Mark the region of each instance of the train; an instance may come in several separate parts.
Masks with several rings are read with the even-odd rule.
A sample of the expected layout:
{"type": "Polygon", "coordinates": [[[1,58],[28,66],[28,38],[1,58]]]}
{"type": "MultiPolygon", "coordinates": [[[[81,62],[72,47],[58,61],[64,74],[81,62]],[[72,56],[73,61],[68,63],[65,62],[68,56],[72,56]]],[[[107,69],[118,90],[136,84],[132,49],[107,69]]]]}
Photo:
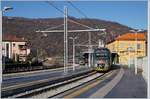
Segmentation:
{"type": "Polygon", "coordinates": [[[98,49],[94,49],[93,56],[93,66],[94,70],[99,71],[106,71],[110,70],[110,69],[112,65],[112,55],[109,49],[105,48],[96,48],[98,49]]]}
{"type": "MultiPolygon", "coordinates": [[[[112,65],[113,59],[114,61],[114,55],[116,54],[112,54],[108,48],[102,47],[100,48],[98,48],[94,49],[92,53],[91,54],[91,64],[92,68],[96,71],[100,72],[104,71],[102,72],[109,71],[112,65]]],[[[81,64],[84,65],[88,64],[88,57],[89,57],[88,53],[85,53],[81,56],[83,57],[79,59],[81,59],[80,62],[80,66],[81,64]]]]}

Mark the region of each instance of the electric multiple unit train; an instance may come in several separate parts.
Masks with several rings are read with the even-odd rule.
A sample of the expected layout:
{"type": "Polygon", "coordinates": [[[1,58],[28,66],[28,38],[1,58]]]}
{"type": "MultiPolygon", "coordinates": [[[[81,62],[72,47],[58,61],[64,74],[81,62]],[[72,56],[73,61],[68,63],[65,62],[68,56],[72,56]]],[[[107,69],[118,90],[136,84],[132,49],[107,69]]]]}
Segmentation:
{"type": "Polygon", "coordinates": [[[108,71],[111,67],[112,63],[112,59],[110,50],[106,48],[98,48],[94,50],[93,57],[93,64],[94,70],[99,71],[108,71]]]}
{"type": "MultiPolygon", "coordinates": [[[[107,71],[111,68],[112,62],[112,54],[109,49],[102,47],[103,48],[98,48],[94,49],[93,53],[91,53],[91,58],[92,56],[91,60],[92,58],[91,65],[92,66],[94,70],[99,71],[107,71]]],[[[80,59],[80,65],[84,65],[88,64],[88,57],[89,57],[88,53],[85,53],[81,56],[83,57],[81,61],[80,59]]]]}

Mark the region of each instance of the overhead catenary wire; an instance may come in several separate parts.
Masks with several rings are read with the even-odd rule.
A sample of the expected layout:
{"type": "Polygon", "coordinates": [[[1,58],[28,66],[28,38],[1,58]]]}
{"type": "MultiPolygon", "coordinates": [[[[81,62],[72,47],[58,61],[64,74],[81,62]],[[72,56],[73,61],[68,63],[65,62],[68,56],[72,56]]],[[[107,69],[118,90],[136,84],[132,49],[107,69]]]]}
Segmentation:
{"type": "MultiPolygon", "coordinates": [[[[90,19],[77,7],[71,1],[68,1],[68,2],[73,8],[76,9],[80,14],[83,15],[85,18],[90,19]]],[[[91,45],[92,42],[91,42],[92,40],[91,40],[91,32],[88,32],[88,35],[89,35],[89,45],[88,46],[89,46],[89,49],[88,50],[89,50],[89,52],[91,51],[92,47],[94,47],[91,45]]],[[[89,58],[88,57],[89,67],[91,67],[91,56],[90,53],[89,53],[89,58]]],[[[93,21],[90,21],[94,25],[95,23],[93,21]]],[[[88,20],[89,21],[89,20],[88,20]]]]}
{"type": "Polygon", "coordinates": [[[45,29],[47,30],[45,31],[55,29],[60,27],[65,25],[63,24],[49,28],[45,29]]]}
{"type": "Polygon", "coordinates": [[[51,2],[47,1],[44,1],[56,9],[60,12],[64,14],[65,13],[61,10],[51,2]]]}
{"type": "Polygon", "coordinates": [[[86,18],[88,18],[85,13],[84,13],[77,7],[70,1],[66,1],[75,9],[86,18]]]}
{"type": "MultiPolygon", "coordinates": [[[[73,23],[77,24],[86,28],[93,29],[95,29],[84,24],[82,24],[78,22],[68,18],[68,22],[69,21],[73,23]]],[[[63,14],[65,13],[51,2],[49,1],[44,1],[47,3],[57,10],[61,13],[63,14]]]]}
{"type": "MultiPolygon", "coordinates": [[[[79,13],[83,16],[85,16],[83,17],[89,19],[85,13],[84,13],[76,6],[70,1],[66,1],[77,11],[79,12],[77,13],[79,13]]],[[[92,21],[89,21],[93,24],[96,24],[92,21]]],[[[98,26],[97,28],[99,28],[98,26]]]]}
{"type": "Polygon", "coordinates": [[[80,23],[73,20],[68,19],[68,21],[72,22],[73,23],[77,24],[90,29],[95,29],[93,28],[88,26],[80,23]]]}
{"type": "MultiPolygon", "coordinates": [[[[76,11],[84,17],[84,18],[89,19],[89,17],[82,11],[70,1],[67,1],[76,11]]],[[[96,24],[92,21],[89,21],[93,24],[96,24]]]]}

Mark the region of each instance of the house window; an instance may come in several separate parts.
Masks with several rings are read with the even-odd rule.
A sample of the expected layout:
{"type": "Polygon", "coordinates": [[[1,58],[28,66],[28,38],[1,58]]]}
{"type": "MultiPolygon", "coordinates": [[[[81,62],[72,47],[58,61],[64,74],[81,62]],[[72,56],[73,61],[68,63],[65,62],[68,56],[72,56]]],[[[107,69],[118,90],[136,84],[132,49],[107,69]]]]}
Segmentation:
{"type": "Polygon", "coordinates": [[[15,43],[13,43],[13,47],[15,47],[15,43]]]}
{"type": "Polygon", "coordinates": [[[113,43],[112,48],[114,52],[115,49],[115,45],[113,43]]]}
{"type": "Polygon", "coordinates": [[[131,46],[130,42],[128,45],[128,48],[132,47],[131,46]]]}
{"type": "Polygon", "coordinates": [[[7,42],[6,47],[6,57],[10,58],[9,57],[9,44],[7,42]]]}
{"type": "Polygon", "coordinates": [[[120,48],[124,48],[125,44],[124,43],[120,43],[120,48]]]}
{"type": "Polygon", "coordinates": [[[137,49],[141,49],[141,44],[137,44],[137,49]]]}
{"type": "Polygon", "coordinates": [[[25,45],[19,45],[19,49],[23,50],[27,47],[25,45]]]}

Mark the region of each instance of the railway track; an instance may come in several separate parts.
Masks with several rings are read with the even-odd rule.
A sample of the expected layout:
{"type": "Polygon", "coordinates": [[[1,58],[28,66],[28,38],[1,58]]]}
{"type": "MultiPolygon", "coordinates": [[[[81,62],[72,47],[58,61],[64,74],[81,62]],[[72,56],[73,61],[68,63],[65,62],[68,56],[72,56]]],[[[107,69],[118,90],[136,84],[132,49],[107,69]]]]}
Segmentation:
{"type": "Polygon", "coordinates": [[[91,73],[92,72],[94,71],[92,69],[88,69],[90,70],[87,70],[80,72],[69,75],[63,75],[59,77],[52,78],[39,80],[38,81],[34,81],[26,83],[20,84],[13,86],[5,87],[1,88],[1,96],[2,98],[11,97],[21,97],[28,94],[35,93],[35,89],[37,93],[38,88],[39,89],[41,89],[46,86],[50,86],[57,85],[59,83],[75,78],[78,76],[80,76],[91,73]]]}
{"type": "Polygon", "coordinates": [[[66,80],[62,82],[58,83],[48,86],[46,86],[42,88],[34,90],[34,91],[27,94],[21,95],[18,96],[18,95],[14,97],[21,98],[39,98],[43,97],[41,98],[52,96],[54,96],[60,93],[62,93],[62,92],[67,90],[71,88],[71,85],[68,89],[68,87],[64,89],[59,89],[62,87],[67,86],[77,81],[79,81],[84,78],[90,76],[94,75],[95,74],[97,73],[95,71],[91,71],[93,72],[77,77],[67,80],[66,80]],[[48,95],[47,93],[48,91],[48,95]]]}
{"type": "Polygon", "coordinates": [[[93,92],[94,93],[93,87],[94,88],[100,88],[98,89],[103,91],[99,92],[101,93],[97,92],[99,97],[96,98],[104,97],[103,96],[104,93],[107,93],[108,89],[108,88],[105,87],[109,85],[108,84],[112,82],[112,79],[114,79],[118,73],[115,69],[115,71],[112,71],[104,74],[94,79],[90,80],[89,81],[82,84],[78,86],[76,86],[76,87],[69,90],[60,94],[50,97],[47,98],[86,98],[90,97],[91,98],[96,97],[94,96],[91,97],[91,93],[89,92],[93,92]],[[101,88],[99,87],[100,85],[101,87],[101,88]],[[105,88],[107,89],[104,89],[105,88]]]}
{"type": "Polygon", "coordinates": [[[28,94],[20,97],[18,98],[26,98],[24,97],[33,98],[51,98],[63,93],[64,93],[70,90],[74,89],[83,85],[85,85],[96,81],[97,80],[102,79],[111,74],[115,72],[113,71],[111,71],[107,73],[98,73],[94,71],[90,73],[89,74],[74,78],[66,81],[62,83],[51,86],[46,86],[48,87],[43,88],[40,90],[35,91],[35,93],[28,94]]]}
{"type": "MultiPolygon", "coordinates": [[[[65,92],[59,93],[61,94],[56,94],[52,96],[47,97],[49,98],[75,98],[73,97],[72,97],[74,94],[75,91],[75,95],[76,97],[76,94],[81,94],[82,91],[80,90],[84,90],[85,91],[91,89],[94,84],[95,86],[95,83],[104,81],[105,79],[111,76],[116,74],[116,70],[115,72],[113,71],[112,71],[105,73],[101,73],[100,75],[100,72],[98,76],[98,73],[86,78],[82,79],[83,80],[79,82],[83,82],[82,83],[72,86],[73,87],[69,89],[64,91],[65,92]],[[94,77],[92,76],[97,75],[94,77]],[[91,78],[92,79],[90,79],[87,78],[91,78]],[[89,79],[88,80],[87,80],[85,79],[89,79]],[[72,94],[73,92],[73,95],[72,94]]],[[[78,82],[73,82],[76,83],[80,83],[78,82]]]]}
{"type": "Polygon", "coordinates": [[[59,77],[57,79],[51,80],[51,81],[47,79],[47,81],[39,82],[40,81],[34,82],[32,82],[27,86],[9,89],[7,90],[8,89],[3,90],[2,88],[2,97],[17,98],[43,98],[54,97],[60,94],[73,89],[80,86],[84,85],[88,83],[94,82],[95,80],[102,79],[108,75],[112,74],[114,70],[107,73],[97,73],[96,71],[90,70],[89,71],[83,72],[73,75],[68,76],[63,78],[59,77]],[[22,89],[24,91],[18,91],[22,89]],[[14,93],[9,93],[9,92],[13,92],[14,93]],[[5,94],[6,93],[8,94],[5,94]]]}

